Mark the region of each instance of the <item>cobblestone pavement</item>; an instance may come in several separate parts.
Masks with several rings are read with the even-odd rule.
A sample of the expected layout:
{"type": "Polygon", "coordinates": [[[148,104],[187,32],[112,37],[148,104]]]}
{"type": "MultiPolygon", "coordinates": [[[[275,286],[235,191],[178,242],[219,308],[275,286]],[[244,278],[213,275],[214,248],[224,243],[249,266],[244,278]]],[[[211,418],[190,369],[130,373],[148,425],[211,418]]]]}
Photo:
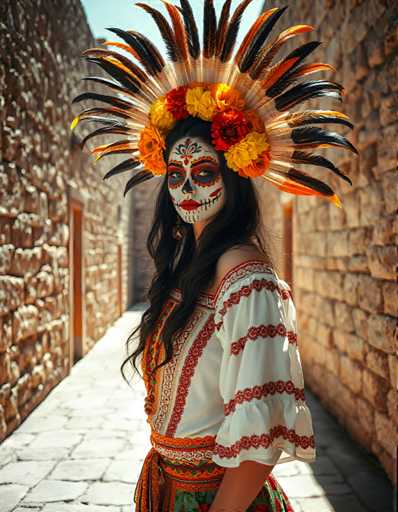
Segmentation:
{"type": "MultiPolygon", "coordinates": [[[[133,512],[133,492],[142,462],[149,448],[149,430],[143,411],[144,386],[136,375],[131,388],[122,379],[119,369],[123,358],[126,335],[139,320],[142,310],[139,306],[124,314],[107,332],[86,357],[74,366],[71,374],[59,384],[20,426],[17,430],[0,445],[0,512],[133,512]]],[[[363,512],[367,511],[388,512],[393,510],[391,484],[375,458],[368,455],[353,442],[306,388],[306,397],[312,413],[317,444],[317,461],[312,464],[292,462],[276,466],[273,473],[291,499],[295,512],[363,512]]]]}

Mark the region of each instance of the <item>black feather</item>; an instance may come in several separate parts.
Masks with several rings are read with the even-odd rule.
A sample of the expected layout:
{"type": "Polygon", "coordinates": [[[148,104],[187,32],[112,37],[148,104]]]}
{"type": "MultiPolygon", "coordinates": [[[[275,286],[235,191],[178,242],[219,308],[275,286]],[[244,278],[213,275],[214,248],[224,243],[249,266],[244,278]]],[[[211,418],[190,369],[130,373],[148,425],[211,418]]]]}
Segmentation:
{"type": "Polygon", "coordinates": [[[233,51],[237,38],[242,16],[245,10],[252,0],[242,0],[235,10],[232,16],[227,29],[226,33],[225,38],[221,52],[220,57],[221,62],[225,62],[229,60],[233,51]]]}
{"type": "Polygon", "coordinates": [[[266,91],[266,95],[270,97],[274,97],[281,93],[289,84],[290,77],[291,77],[301,62],[321,44],[319,41],[313,41],[300,46],[297,48],[286,57],[281,63],[282,64],[287,61],[293,58],[297,58],[298,59],[286,73],[285,73],[266,91]]]}
{"type": "Polygon", "coordinates": [[[353,124],[348,120],[344,118],[336,116],[332,117],[329,115],[325,115],[321,113],[318,114],[317,111],[299,112],[299,117],[295,116],[293,113],[291,118],[290,115],[286,120],[287,124],[292,128],[302,126],[313,124],[340,124],[348,127],[353,129],[353,124]]]}
{"type": "Polygon", "coordinates": [[[116,155],[125,154],[131,155],[132,151],[131,149],[120,149],[118,150],[111,151],[109,152],[104,154],[97,158],[99,159],[97,160],[101,159],[105,157],[112,156],[116,155]]]}
{"type": "Polygon", "coordinates": [[[190,55],[195,59],[199,58],[200,52],[200,44],[199,39],[198,30],[191,6],[188,0],[180,0],[181,8],[181,12],[183,17],[184,23],[188,38],[188,44],[190,55]]]}
{"type": "Polygon", "coordinates": [[[156,9],[146,4],[142,3],[136,3],[136,6],[140,7],[148,13],[149,13],[157,25],[163,40],[166,46],[166,50],[169,57],[171,61],[176,62],[181,61],[182,57],[175,38],[174,33],[171,27],[165,17],[156,9]]]}
{"type": "Polygon", "coordinates": [[[109,104],[118,108],[125,109],[129,109],[134,108],[134,105],[131,103],[123,100],[119,98],[100,94],[93,92],[86,92],[77,96],[72,100],[72,104],[75,103],[86,100],[97,100],[109,104]]]}
{"type": "Polygon", "coordinates": [[[105,78],[97,76],[93,77],[86,76],[88,77],[84,77],[80,80],[91,81],[104,85],[111,88],[112,89],[117,90],[123,93],[127,94],[131,94],[131,90],[125,87],[124,87],[117,83],[112,80],[109,80],[105,78]]]}
{"type": "Polygon", "coordinates": [[[315,191],[316,191],[325,196],[333,196],[334,192],[329,185],[298,170],[291,167],[286,174],[291,180],[308,187],[315,191]]]}
{"type": "Polygon", "coordinates": [[[344,174],[328,159],[320,155],[310,153],[306,153],[301,151],[294,151],[292,157],[292,161],[297,164],[312,165],[325,168],[331,171],[343,179],[352,186],[352,182],[350,178],[344,174]]]}
{"type": "Polygon", "coordinates": [[[216,47],[215,56],[219,56],[222,48],[225,35],[228,24],[230,12],[231,2],[233,0],[225,0],[221,13],[218,24],[217,28],[216,41],[216,47]]]}
{"type": "Polygon", "coordinates": [[[95,130],[86,136],[80,143],[81,149],[83,149],[87,141],[94,137],[105,134],[121,134],[125,135],[131,132],[130,128],[122,125],[122,126],[115,124],[116,125],[102,127],[95,130]]]}
{"type": "MultiPolygon", "coordinates": [[[[89,108],[84,110],[80,113],[81,117],[82,115],[91,114],[110,114],[114,116],[123,118],[124,119],[129,119],[130,117],[128,113],[123,111],[117,111],[115,112],[114,110],[103,107],[96,107],[94,108],[89,108]]],[[[107,118],[103,118],[95,119],[92,117],[88,117],[90,118],[84,118],[80,121],[98,121],[103,119],[107,119],[107,118]]],[[[111,118],[108,118],[108,120],[111,120],[111,118]]]]}
{"type": "Polygon", "coordinates": [[[106,28],[111,32],[115,33],[117,35],[122,39],[139,55],[140,61],[144,67],[147,72],[151,75],[155,75],[162,71],[162,67],[159,62],[157,58],[150,52],[147,46],[143,45],[142,41],[138,39],[135,33],[131,34],[130,33],[117,28],[106,28]]]}
{"type": "Polygon", "coordinates": [[[299,145],[310,147],[314,144],[318,145],[323,143],[345,148],[357,154],[359,153],[354,146],[342,135],[336,132],[334,132],[317,127],[303,127],[301,128],[296,128],[291,131],[291,138],[295,144],[301,144],[299,145]]]}
{"type": "Polygon", "coordinates": [[[125,124],[120,121],[116,119],[109,118],[98,116],[89,116],[91,117],[81,119],[81,122],[85,121],[88,122],[101,123],[106,126],[121,127],[127,126],[125,124]]]}
{"type": "Polygon", "coordinates": [[[146,82],[148,78],[144,71],[135,64],[130,59],[118,52],[106,49],[98,48],[94,48],[84,51],[83,55],[93,56],[94,58],[105,59],[108,57],[112,57],[113,58],[123,65],[129,70],[142,82],[146,82]]]}
{"type": "Polygon", "coordinates": [[[341,95],[342,86],[339,84],[325,80],[315,80],[300,84],[290,89],[275,99],[275,108],[279,111],[285,111],[306,100],[317,97],[326,96],[333,97],[341,101],[342,100],[341,95]]]}
{"type": "Polygon", "coordinates": [[[288,7],[286,6],[272,13],[254,37],[247,50],[242,58],[239,68],[242,73],[246,72],[251,68],[257,57],[273,28],[276,23],[288,7]]]}
{"type": "Polygon", "coordinates": [[[139,32],[129,30],[128,32],[131,36],[136,38],[145,49],[150,58],[152,63],[155,68],[161,71],[165,65],[165,61],[158,48],[154,45],[150,39],[139,32]]]}
{"type": "Polygon", "coordinates": [[[105,60],[86,57],[86,60],[97,65],[112,77],[125,87],[130,90],[130,92],[137,94],[140,91],[141,87],[140,81],[134,80],[134,78],[118,68],[115,64],[105,60]]]}
{"type": "Polygon", "coordinates": [[[135,186],[150,179],[154,177],[154,175],[150,172],[146,170],[142,170],[135,174],[127,183],[123,195],[125,196],[127,192],[135,186]]]}
{"type": "Polygon", "coordinates": [[[216,37],[217,25],[216,14],[213,2],[213,0],[205,0],[204,4],[203,21],[203,53],[204,57],[209,58],[213,57],[215,53],[216,45],[216,37]]]}
{"type": "Polygon", "coordinates": [[[141,163],[138,159],[131,158],[120,163],[107,172],[103,178],[103,180],[105,180],[115,175],[117,175],[127,171],[128,170],[135,169],[141,163]]]}

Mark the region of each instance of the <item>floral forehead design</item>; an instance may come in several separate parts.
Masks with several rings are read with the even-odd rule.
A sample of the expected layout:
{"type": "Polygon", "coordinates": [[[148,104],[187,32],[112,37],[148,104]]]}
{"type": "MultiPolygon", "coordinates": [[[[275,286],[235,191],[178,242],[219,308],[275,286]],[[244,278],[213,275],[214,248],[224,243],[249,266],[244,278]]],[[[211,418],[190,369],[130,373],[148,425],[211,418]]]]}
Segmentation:
{"type": "Polygon", "coordinates": [[[87,77],[83,78],[100,84],[115,94],[102,94],[90,91],[78,95],[73,101],[98,100],[102,105],[84,109],[71,123],[72,130],[82,121],[92,121],[102,125],[82,139],[82,148],[92,136],[118,134],[122,139],[95,147],[91,151],[98,160],[108,155],[127,154],[128,158],[110,170],[103,179],[132,170],[132,175],[127,182],[124,194],[133,187],[154,177],[167,173],[164,157],[165,138],[178,122],[190,116],[210,123],[212,143],[216,150],[223,152],[229,169],[244,178],[263,178],[282,191],[297,195],[319,196],[341,207],[339,198],[327,183],[300,169],[303,165],[322,167],[351,185],[352,181],[327,158],[312,151],[318,148],[336,147],[358,153],[345,136],[318,125],[333,124],[354,128],[348,116],[332,108],[293,110],[314,97],[342,101],[343,87],[337,82],[324,78],[312,78],[319,72],[335,72],[335,67],[325,63],[304,63],[305,59],[318,48],[320,41],[305,42],[289,52],[285,51],[287,41],[312,31],[312,25],[296,24],[271,37],[274,28],[287,8],[271,8],[261,13],[249,29],[235,52],[235,47],[242,15],[252,0],[243,0],[232,10],[230,0],[225,1],[218,17],[212,0],[203,0],[203,40],[201,45],[195,17],[189,0],[180,0],[180,6],[165,1],[164,5],[170,20],[160,11],[144,3],[135,4],[151,15],[158,27],[165,43],[167,54],[166,59],[148,37],[137,31],[108,28],[123,41],[105,41],[101,47],[87,49],[83,54],[87,61],[97,65],[111,77],[87,77]]]}
{"type": "Polygon", "coordinates": [[[203,149],[198,142],[195,142],[188,138],[183,142],[182,142],[176,146],[175,150],[175,154],[181,157],[185,165],[189,164],[195,154],[199,154],[203,149]]]}

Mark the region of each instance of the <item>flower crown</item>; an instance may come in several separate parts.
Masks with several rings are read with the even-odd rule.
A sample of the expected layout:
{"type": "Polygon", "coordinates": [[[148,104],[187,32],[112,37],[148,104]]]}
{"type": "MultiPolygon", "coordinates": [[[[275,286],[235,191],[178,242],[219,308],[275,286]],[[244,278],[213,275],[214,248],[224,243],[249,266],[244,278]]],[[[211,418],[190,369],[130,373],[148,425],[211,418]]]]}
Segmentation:
{"type": "Polygon", "coordinates": [[[165,147],[165,138],[177,122],[190,116],[211,122],[211,137],[214,148],[219,151],[223,151],[228,167],[243,177],[256,177],[262,175],[269,165],[270,158],[269,145],[264,124],[258,115],[252,110],[245,109],[245,101],[237,90],[224,83],[211,84],[201,83],[195,83],[188,86],[181,86],[172,90],[152,103],[149,114],[149,124],[142,130],[138,147],[139,151],[139,159],[147,169],[157,176],[166,173],[166,164],[163,157],[163,151],[165,147]]]}

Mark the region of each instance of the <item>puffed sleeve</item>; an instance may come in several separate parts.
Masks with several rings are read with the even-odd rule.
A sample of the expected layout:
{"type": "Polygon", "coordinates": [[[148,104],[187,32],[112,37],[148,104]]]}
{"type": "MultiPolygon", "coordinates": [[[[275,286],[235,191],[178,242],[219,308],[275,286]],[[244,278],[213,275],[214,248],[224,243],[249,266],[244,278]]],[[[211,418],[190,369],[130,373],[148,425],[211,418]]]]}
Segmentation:
{"type": "Polygon", "coordinates": [[[288,284],[279,278],[272,269],[264,270],[259,269],[228,280],[221,289],[215,303],[215,317],[216,335],[223,348],[219,379],[219,386],[224,405],[224,419],[217,433],[213,461],[223,467],[237,467],[242,461],[249,460],[271,465],[297,460],[309,463],[315,460],[316,454],[311,413],[305,401],[303,372],[297,341],[296,311],[288,284]]]}

